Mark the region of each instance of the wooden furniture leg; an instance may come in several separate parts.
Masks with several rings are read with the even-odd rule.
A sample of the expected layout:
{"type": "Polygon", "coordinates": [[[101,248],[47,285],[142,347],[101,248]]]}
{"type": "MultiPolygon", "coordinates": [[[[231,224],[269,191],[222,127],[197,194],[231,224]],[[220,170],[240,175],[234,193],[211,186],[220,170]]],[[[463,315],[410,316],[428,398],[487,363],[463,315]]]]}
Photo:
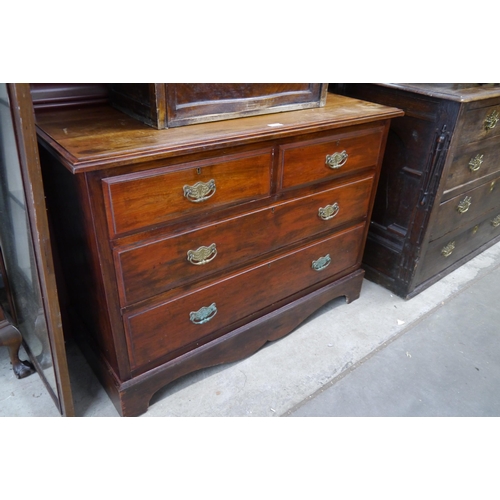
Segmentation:
{"type": "Polygon", "coordinates": [[[28,361],[21,361],[18,354],[22,341],[22,337],[18,329],[6,321],[0,323],[0,347],[4,346],[8,348],[13,369],[15,376],[19,379],[24,378],[32,374],[35,370],[32,364],[28,361]]]}

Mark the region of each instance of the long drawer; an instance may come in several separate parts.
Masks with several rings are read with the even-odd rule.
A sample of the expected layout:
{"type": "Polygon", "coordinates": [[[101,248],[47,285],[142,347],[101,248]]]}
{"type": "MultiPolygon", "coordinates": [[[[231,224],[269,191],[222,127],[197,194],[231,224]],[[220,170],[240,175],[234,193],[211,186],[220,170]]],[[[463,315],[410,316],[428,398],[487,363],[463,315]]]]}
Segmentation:
{"type": "Polygon", "coordinates": [[[500,237],[500,207],[498,212],[494,212],[477,224],[468,227],[459,234],[449,238],[443,237],[431,243],[426,253],[423,263],[419,281],[422,282],[441,272],[472,252],[495,238],[500,237]]]}
{"type": "Polygon", "coordinates": [[[347,273],[360,263],[365,224],[363,223],[300,249],[263,262],[257,266],[238,273],[192,293],[147,309],[129,313],[123,317],[127,334],[130,362],[133,370],[150,368],[163,361],[165,357],[180,349],[196,342],[202,342],[205,337],[212,336],[232,324],[308,287],[333,276],[347,273]]]}
{"type": "Polygon", "coordinates": [[[373,127],[357,131],[340,133],[319,139],[297,142],[280,146],[279,162],[281,170],[280,187],[285,190],[307,184],[330,180],[346,173],[353,173],[364,168],[375,166],[378,160],[384,127],[373,127]]]}
{"type": "Polygon", "coordinates": [[[472,143],[481,140],[493,137],[498,137],[500,134],[500,104],[478,108],[467,111],[462,129],[459,136],[458,143],[460,146],[472,143]]]}
{"type": "Polygon", "coordinates": [[[479,217],[483,214],[500,206],[500,177],[492,181],[483,184],[471,190],[466,191],[455,197],[441,204],[436,220],[432,227],[430,240],[434,240],[450,231],[461,226],[465,225],[479,217]]]}
{"type": "Polygon", "coordinates": [[[263,209],[215,223],[184,234],[142,243],[130,248],[116,248],[114,254],[122,305],[131,304],[176,287],[211,275],[301,240],[363,218],[367,215],[373,181],[373,174],[354,181],[342,183],[331,189],[289,201],[275,204],[263,209]]]}
{"type": "Polygon", "coordinates": [[[272,148],[264,148],[259,150],[179,165],[107,178],[102,180],[109,232],[112,237],[161,224],[177,218],[196,215],[218,207],[232,205],[269,196],[271,187],[272,148]]]}
{"type": "Polygon", "coordinates": [[[444,189],[445,193],[449,192],[455,188],[477,180],[483,177],[500,171],[500,137],[476,144],[475,143],[473,148],[468,148],[459,154],[455,156],[448,172],[444,189]]]}

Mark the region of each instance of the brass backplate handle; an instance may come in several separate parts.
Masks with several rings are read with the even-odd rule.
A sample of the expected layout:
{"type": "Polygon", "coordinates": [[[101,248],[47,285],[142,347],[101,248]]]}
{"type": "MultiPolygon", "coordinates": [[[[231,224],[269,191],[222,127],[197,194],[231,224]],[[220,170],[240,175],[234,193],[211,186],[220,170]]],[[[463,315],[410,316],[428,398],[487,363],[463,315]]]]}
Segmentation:
{"type": "Polygon", "coordinates": [[[494,128],[499,120],[500,118],[499,113],[497,110],[493,110],[486,118],[484,122],[484,126],[486,130],[490,130],[494,128]]]}
{"type": "Polygon", "coordinates": [[[491,223],[493,227],[497,227],[500,226],[500,215],[499,213],[491,222],[491,223]]]}
{"type": "Polygon", "coordinates": [[[441,253],[444,257],[449,257],[452,253],[455,248],[455,242],[453,241],[449,243],[446,246],[442,248],[441,253]]]}
{"type": "Polygon", "coordinates": [[[327,205],[326,207],[318,209],[318,216],[323,220],[329,220],[333,218],[338,214],[339,210],[339,204],[336,202],[331,205],[327,205]]]}
{"type": "Polygon", "coordinates": [[[327,267],[331,262],[331,258],[329,254],[325,256],[320,258],[319,259],[312,262],[312,268],[316,271],[321,271],[327,267]]]}
{"type": "Polygon", "coordinates": [[[200,308],[199,310],[194,312],[190,312],[189,318],[191,322],[198,325],[206,323],[212,319],[217,313],[217,308],[215,303],[213,303],[209,306],[200,308]]]}
{"type": "Polygon", "coordinates": [[[213,179],[205,183],[200,181],[196,183],[192,186],[186,185],[183,186],[184,197],[193,203],[197,203],[202,202],[210,198],[216,191],[215,179],[214,181],[213,179]]]}
{"type": "Polygon", "coordinates": [[[335,169],[341,168],[346,162],[348,158],[348,154],[345,150],[341,152],[336,152],[331,155],[326,155],[326,162],[325,162],[330,168],[335,169]]]}
{"type": "Polygon", "coordinates": [[[471,158],[468,165],[471,171],[475,172],[479,170],[483,161],[483,157],[484,155],[477,154],[474,158],[471,158]]]}
{"type": "Polygon", "coordinates": [[[463,214],[463,213],[467,212],[471,205],[471,198],[470,196],[466,196],[462,201],[460,201],[457,207],[458,212],[463,214]]]}
{"type": "Polygon", "coordinates": [[[208,246],[201,246],[196,250],[189,250],[187,253],[187,259],[191,264],[196,265],[203,265],[208,263],[212,261],[216,257],[217,253],[216,245],[217,244],[213,243],[207,247],[208,246]]]}

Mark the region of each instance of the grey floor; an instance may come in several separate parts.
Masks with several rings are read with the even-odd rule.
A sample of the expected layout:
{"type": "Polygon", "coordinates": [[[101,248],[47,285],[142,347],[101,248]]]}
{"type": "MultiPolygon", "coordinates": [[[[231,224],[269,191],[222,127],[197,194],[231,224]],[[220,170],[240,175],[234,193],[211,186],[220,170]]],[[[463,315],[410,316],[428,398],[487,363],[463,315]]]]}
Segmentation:
{"type": "MultiPolygon", "coordinates": [[[[143,417],[173,416],[184,417],[274,416],[415,417],[500,416],[500,309],[497,304],[500,293],[500,244],[497,244],[417,296],[407,301],[395,296],[386,289],[365,280],[360,298],[348,305],[343,299],[334,300],[288,336],[267,346],[252,356],[241,361],[196,372],[170,384],[153,397],[149,410],[143,417]]],[[[37,374],[19,381],[13,377],[6,349],[0,349],[0,417],[59,417],[58,413],[37,374]]],[[[69,345],[68,352],[74,399],[78,417],[117,417],[118,413],[75,346],[69,345]]]]}
{"type": "Polygon", "coordinates": [[[500,310],[498,306],[498,294],[500,290],[500,269],[497,268],[445,303],[435,309],[420,322],[363,362],[357,367],[298,407],[288,413],[292,416],[366,416],[370,417],[383,416],[395,417],[408,416],[462,416],[475,417],[500,416],[500,310]]]}

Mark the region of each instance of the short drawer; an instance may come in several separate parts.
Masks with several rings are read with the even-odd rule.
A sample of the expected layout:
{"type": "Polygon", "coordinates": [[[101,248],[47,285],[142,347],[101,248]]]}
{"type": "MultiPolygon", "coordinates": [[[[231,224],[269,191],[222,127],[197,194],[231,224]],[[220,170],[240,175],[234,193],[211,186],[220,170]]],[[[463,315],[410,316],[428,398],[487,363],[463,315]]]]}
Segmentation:
{"type": "Polygon", "coordinates": [[[283,190],[320,181],[327,181],[346,173],[352,173],[365,168],[375,166],[378,162],[384,127],[379,127],[348,133],[342,133],[318,139],[293,143],[280,146],[280,186],[283,190]]]}
{"type": "Polygon", "coordinates": [[[466,191],[445,202],[441,203],[438,214],[431,231],[430,239],[433,240],[461,226],[465,225],[496,207],[500,207],[500,178],[496,178],[495,180],[485,183],[474,189],[466,191]]]}
{"type": "Polygon", "coordinates": [[[472,150],[469,148],[466,152],[462,152],[455,156],[448,172],[444,189],[445,193],[457,187],[477,180],[483,177],[500,171],[500,138],[492,141],[485,141],[472,150]]]}
{"type": "Polygon", "coordinates": [[[171,220],[189,215],[195,215],[217,207],[236,204],[269,196],[271,184],[272,148],[261,149],[261,150],[180,165],[169,167],[102,179],[110,236],[115,236],[161,224],[171,220]]]}
{"type": "Polygon", "coordinates": [[[478,108],[467,111],[464,117],[464,122],[459,137],[458,142],[459,146],[469,144],[481,140],[493,137],[498,137],[500,134],[500,104],[478,108]]]}
{"type": "Polygon", "coordinates": [[[328,231],[352,221],[358,221],[367,216],[373,183],[373,174],[355,181],[345,182],[331,189],[282,203],[276,203],[264,209],[257,210],[241,216],[228,219],[183,234],[147,242],[128,248],[116,248],[114,252],[122,305],[131,304],[174,288],[209,276],[265,254],[323,232],[328,231]]]}
{"type": "Polygon", "coordinates": [[[468,227],[462,232],[450,238],[443,237],[430,244],[423,261],[422,270],[418,281],[423,282],[441,272],[452,265],[495,238],[500,237],[500,209],[496,212],[494,212],[478,224],[468,227]]]}
{"type": "Polygon", "coordinates": [[[166,357],[175,355],[175,351],[189,346],[195,343],[203,343],[204,338],[214,338],[219,330],[222,332],[236,322],[251,315],[257,315],[259,311],[308,287],[336,275],[340,276],[349,272],[360,262],[365,225],[364,223],[309,245],[298,250],[264,262],[257,266],[240,272],[190,294],[148,309],[125,315],[124,319],[128,340],[128,345],[132,370],[148,369],[164,361],[166,357]]]}

